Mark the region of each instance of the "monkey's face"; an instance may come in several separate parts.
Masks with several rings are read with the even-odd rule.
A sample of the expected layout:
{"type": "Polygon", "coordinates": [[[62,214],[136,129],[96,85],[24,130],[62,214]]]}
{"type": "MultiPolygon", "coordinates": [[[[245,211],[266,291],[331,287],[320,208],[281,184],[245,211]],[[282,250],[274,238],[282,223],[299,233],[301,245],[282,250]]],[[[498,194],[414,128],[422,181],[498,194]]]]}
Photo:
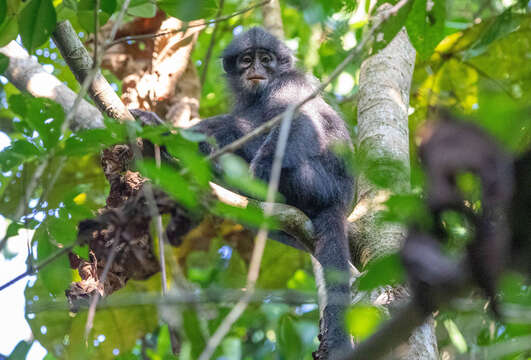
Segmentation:
{"type": "Polygon", "coordinates": [[[238,56],[236,63],[242,87],[246,90],[252,93],[258,93],[265,90],[273,79],[276,74],[278,68],[277,57],[271,52],[264,49],[249,49],[238,56]]]}

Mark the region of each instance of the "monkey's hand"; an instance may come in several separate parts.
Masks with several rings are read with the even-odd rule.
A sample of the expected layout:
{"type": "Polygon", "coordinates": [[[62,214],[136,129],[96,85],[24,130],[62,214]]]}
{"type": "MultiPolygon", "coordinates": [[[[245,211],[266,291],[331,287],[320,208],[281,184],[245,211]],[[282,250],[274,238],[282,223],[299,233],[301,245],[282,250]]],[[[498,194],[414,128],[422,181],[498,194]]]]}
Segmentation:
{"type": "MultiPolygon", "coordinates": [[[[136,120],[140,121],[142,126],[155,126],[166,125],[165,121],[161,119],[158,115],[153,112],[139,109],[129,109],[130,113],[134,116],[136,120]]],[[[153,143],[146,139],[142,139],[142,155],[148,157],[155,157],[155,147],[153,143]]],[[[163,160],[167,163],[173,165],[178,165],[178,161],[173,156],[169,154],[164,145],[160,145],[160,153],[163,160]]],[[[169,135],[169,130],[168,133],[162,135],[169,135]]]]}
{"type": "Polygon", "coordinates": [[[130,113],[134,116],[135,119],[140,121],[143,126],[151,126],[164,125],[166,124],[158,115],[153,112],[139,109],[129,109],[130,113]]]}

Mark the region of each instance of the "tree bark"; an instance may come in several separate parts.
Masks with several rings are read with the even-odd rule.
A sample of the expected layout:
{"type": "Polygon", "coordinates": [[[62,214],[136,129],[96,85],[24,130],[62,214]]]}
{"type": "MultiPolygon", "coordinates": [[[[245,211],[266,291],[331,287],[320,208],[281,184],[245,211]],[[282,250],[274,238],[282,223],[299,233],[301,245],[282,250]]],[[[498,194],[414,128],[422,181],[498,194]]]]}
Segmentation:
{"type": "MultiPolygon", "coordinates": [[[[357,148],[360,155],[372,172],[385,176],[391,185],[389,190],[384,190],[371,183],[364,173],[360,174],[357,183],[357,204],[348,221],[357,223],[359,232],[356,241],[351,245],[353,259],[357,267],[363,268],[369,263],[385,255],[398,251],[405,237],[405,230],[402,225],[379,222],[379,214],[384,202],[392,192],[399,193],[407,193],[410,188],[410,167],[408,119],[409,94],[411,80],[415,62],[415,51],[410,42],[405,30],[401,30],[386,48],[363,62],[360,73],[360,86],[358,106],[358,129],[357,148]]],[[[412,334],[406,347],[399,347],[395,355],[402,359],[437,359],[437,345],[433,325],[433,321],[429,320],[412,334]]],[[[407,289],[400,287],[387,287],[373,292],[370,297],[373,303],[389,308],[405,302],[410,297],[407,289]]]]}
{"type": "MultiPolygon", "coordinates": [[[[45,71],[43,67],[36,60],[32,58],[24,48],[14,41],[11,41],[8,45],[0,48],[0,52],[9,58],[9,66],[5,73],[9,81],[22,92],[26,92],[35,97],[46,98],[56,102],[61,105],[66,113],[70,111],[77,96],[77,94],[60,81],[54,76],[45,71]]],[[[99,128],[103,127],[103,117],[96,107],[95,107],[83,99],[78,107],[73,119],[70,124],[73,131],[84,129],[99,128]]]]}
{"type": "Polygon", "coordinates": [[[281,16],[281,10],[279,0],[271,0],[262,7],[263,23],[264,28],[274,35],[280,39],[284,39],[284,33],[283,24],[281,16]]]}
{"type": "Polygon", "coordinates": [[[109,117],[121,120],[135,120],[129,112],[114,90],[103,76],[99,69],[94,69],[94,65],[92,59],[78,37],[69,21],[63,21],[58,23],[52,35],[54,41],[61,54],[69,67],[77,70],[74,74],[81,85],[86,81],[90,81],[87,91],[90,96],[101,111],[106,113],[109,117]]]}

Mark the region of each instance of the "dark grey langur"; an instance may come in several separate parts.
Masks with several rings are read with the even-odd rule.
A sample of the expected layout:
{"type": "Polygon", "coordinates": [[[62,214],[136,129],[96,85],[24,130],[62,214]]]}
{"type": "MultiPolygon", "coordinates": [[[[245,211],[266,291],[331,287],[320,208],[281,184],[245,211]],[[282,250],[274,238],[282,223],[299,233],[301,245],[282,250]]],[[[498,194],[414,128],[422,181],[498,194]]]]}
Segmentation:
{"type": "MultiPolygon", "coordinates": [[[[329,275],[327,287],[332,302],[325,313],[325,326],[328,330],[327,343],[329,351],[350,346],[350,339],[343,329],[344,323],[343,312],[350,299],[350,292],[348,286],[349,250],[346,232],[346,214],[352,204],[354,183],[343,162],[331,150],[331,145],[342,143],[352,147],[348,130],[340,116],[319,96],[307,103],[293,120],[283,161],[279,190],[285,197],[287,203],[304,211],[313,222],[317,236],[315,256],[329,275]]],[[[317,84],[312,78],[295,68],[293,54],[285,44],[261,28],[254,28],[234,38],[222,54],[223,66],[234,97],[234,108],[230,114],[207,119],[200,123],[195,129],[214,137],[220,147],[227,145],[285,110],[288,105],[298,103],[315,90],[317,84]]],[[[235,152],[249,163],[254,176],[267,182],[269,179],[279,131],[278,127],[250,141],[235,152]]],[[[204,144],[203,150],[209,152],[208,145],[204,144]]]]}
{"type": "MultiPolygon", "coordinates": [[[[325,270],[326,287],[330,300],[323,317],[324,327],[327,331],[322,345],[328,349],[331,358],[337,357],[351,346],[350,338],[344,330],[344,311],[351,301],[348,283],[349,261],[350,257],[346,231],[346,215],[352,204],[354,183],[352,176],[348,173],[344,163],[331,149],[332,145],[339,143],[352,147],[349,133],[341,117],[319,95],[305,104],[293,120],[283,161],[279,189],[287,203],[301,209],[312,221],[317,237],[317,241],[314,254],[325,270]]],[[[231,113],[203,120],[192,129],[214,137],[218,146],[222,147],[234,141],[286,110],[288,105],[298,103],[314,91],[318,84],[312,77],[296,69],[292,52],[285,44],[261,28],[254,28],[237,36],[222,54],[223,66],[234,97],[234,106],[231,113]]],[[[279,130],[278,126],[269,132],[247,142],[235,152],[249,163],[254,176],[267,182],[270,176],[279,130]]],[[[210,144],[203,143],[199,145],[203,152],[209,153],[213,150],[210,144]]]]}

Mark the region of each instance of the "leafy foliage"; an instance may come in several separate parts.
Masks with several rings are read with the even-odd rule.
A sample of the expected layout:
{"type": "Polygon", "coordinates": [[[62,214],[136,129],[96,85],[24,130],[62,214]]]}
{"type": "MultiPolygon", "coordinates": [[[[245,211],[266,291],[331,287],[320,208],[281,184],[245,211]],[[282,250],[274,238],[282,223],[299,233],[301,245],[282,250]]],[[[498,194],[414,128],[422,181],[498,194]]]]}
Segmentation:
{"type": "Polygon", "coordinates": [[[24,8],[21,13],[19,20],[19,29],[23,44],[31,51],[32,51],[45,42],[49,37],[55,28],[56,22],[56,14],[51,0],[31,0],[24,8]]]}
{"type": "MultiPolygon", "coordinates": [[[[410,130],[412,191],[396,188],[391,179],[410,170],[394,161],[365,159],[363,154],[349,155],[353,169],[384,191],[394,192],[377,215],[380,221],[431,227],[423,202],[424,178],[416,157],[418,129],[426,122],[431,107],[446,106],[487,130],[514,155],[531,147],[531,69],[529,65],[531,20],[528,2],[491,1],[487,7],[483,1],[437,1],[417,0],[409,2],[378,31],[377,39],[372,44],[372,53],[382,49],[404,26],[418,55],[410,95],[410,130]]],[[[73,132],[63,130],[65,115],[59,105],[21,93],[1,78],[0,93],[0,130],[10,140],[0,153],[0,214],[11,220],[5,239],[16,236],[21,228],[34,230],[32,265],[40,264],[76,241],[77,225],[103,207],[109,189],[99,163],[100,150],[129,140],[126,126],[106,119],[105,128],[73,132]],[[37,186],[28,193],[28,186],[35,178],[37,186]]],[[[79,280],[77,273],[71,270],[67,256],[63,254],[41,269],[26,289],[26,318],[37,341],[49,352],[48,358],[100,358],[141,359],[145,355],[153,359],[172,359],[171,328],[175,324],[181,337],[181,359],[195,359],[233,304],[222,301],[179,303],[169,306],[144,300],[145,295],[159,296],[161,278],[157,275],[143,282],[131,281],[97,311],[94,326],[85,345],[83,341],[87,312],[69,314],[64,303],[64,290],[70,282],[79,280]],[[179,320],[168,328],[167,317],[179,320]]],[[[206,139],[187,130],[169,134],[167,128],[133,128],[135,135],[162,146],[180,162],[159,167],[150,159],[136,164],[136,168],[194,213],[205,212],[233,220],[220,225],[217,233],[205,232],[177,248],[166,248],[168,269],[176,269],[175,260],[184,268],[182,274],[195,291],[230,291],[244,287],[252,244],[241,244],[236,235],[243,225],[255,228],[264,223],[262,210],[252,205],[244,209],[203,200],[215,172],[198,152],[198,142],[206,139]]],[[[265,251],[257,287],[268,294],[254,302],[232,328],[214,356],[232,359],[309,359],[316,347],[319,315],[315,303],[316,288],[309,255],[270,240],[265,251]],[[289,294],[309,296],[312,303],[291,303],[289,294]]],[[[280,2],[286,40],[298,58],[300,67],[325,80],[366,33],[376,9],[369,2],[313,1],[288,0],[280,2]]],[[[493,354],[497,345],[507,345],[499,358],[520,359],[529,356],[529,347],[511,349],[510,344],[531,335],[529,316],[531,293],[525,278],[509,273],[501,283],[500,299],[511,315],[501,320],[488,317],[474,294],[453,309],[441,310],[436,319],[439,348],[457,359],[493,354]]],[[[19,36],[25,48],[56,77],[77,92],[79,86],[49,38],[58,21],[68,19],[80,34],[94,33],[94,0],[0,0],[0,47],[19,36]]],[[[252,11],[220,22],[201,94],[201,117],[225,113],[231,105],[218,57],[235,33],[263,22],[259,11],[252,11]]],[[[219,5],[219,1],[132,0],[125,19],[155,17],[159,9],[182,20],[211,19],[219,5]]],[[[324,91],[328,101],[341,110],[355,137],[357,130],[356,92],[359,87],[360,60],[353,63],[324,91]]],[[[378,286],[405,283],[404,272],[397,255],[390,255],[370,264],[356,286],[366,292],[378,286]]],[[[261,200],[266,194],[266,185],[250,177],[246,165],[238,157],[226,156],[220,160],[225,185],[261,200]]],[[[367,304],[358,304],[349,311],[344,324],[360,340],[372,334],[387,315],[367,304]]],[[[451,239],[447,252],[458,253],[470,235],[470,225],[450,212],[443,215],[443,227],[451,239]]],[[[200,32],[192,58],[199,74],[205,71],[213,25],[200,32]]],[[[124,0],[100,1],[99,23],[102,27],[120,11],[124,0]]],[[[481,209],[477,183],[465,177],[459,180],[472,208],[481,209]]],[[[227,0],[222,13],[230,14],[252,3],[227,0]]],[[[21,341],[10,356],[25,357],[30,344],[21,341]]],[[[8,58],[0,54],[0,74],[6,73],[8,58]]],[[[88,259],[87,247],[77,246],[73,252],[88,259]]],[[[4,248],[2,265],[11,254],[4,248]]],[[[270,228],[277,226],[269,219],[270,228]]]]}

